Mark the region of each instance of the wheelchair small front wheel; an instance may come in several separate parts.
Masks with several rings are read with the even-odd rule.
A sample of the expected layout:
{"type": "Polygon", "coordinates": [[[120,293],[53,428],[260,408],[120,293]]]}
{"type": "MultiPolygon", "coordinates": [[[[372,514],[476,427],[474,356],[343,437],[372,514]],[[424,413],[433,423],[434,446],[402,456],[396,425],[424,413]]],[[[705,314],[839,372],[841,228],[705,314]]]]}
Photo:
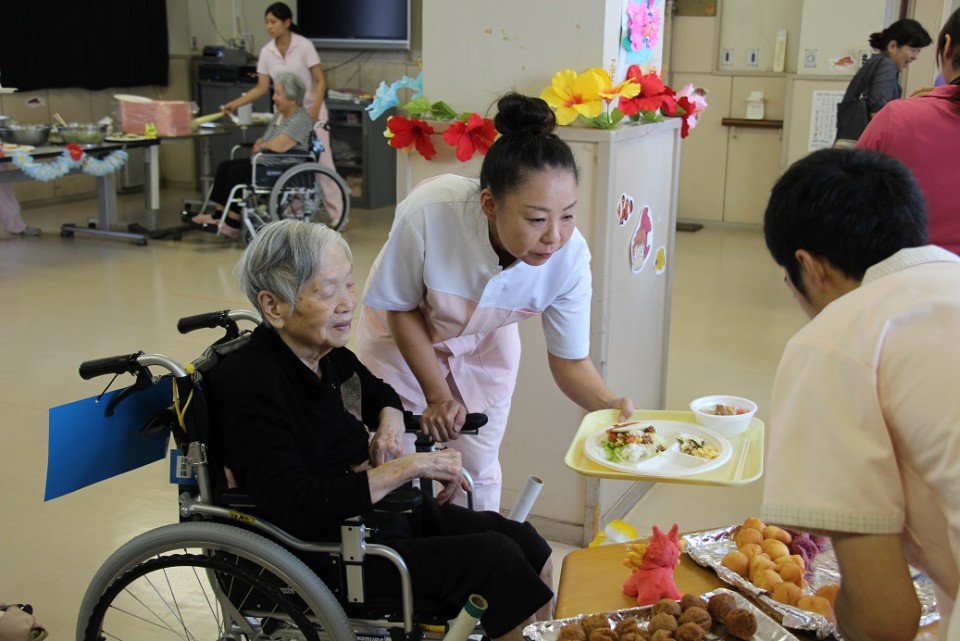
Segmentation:
{"type": "Polygon", "coordinates": [[[292,218],[324,224],[335,230],[340,230],[345,226],[349,217],[350,204],[349,191],[345,182],[333,169],[320,163],[310,162],[291,167],[278,178],[271,191],[269,201],[269,213],[273,220],[292,218]]]}

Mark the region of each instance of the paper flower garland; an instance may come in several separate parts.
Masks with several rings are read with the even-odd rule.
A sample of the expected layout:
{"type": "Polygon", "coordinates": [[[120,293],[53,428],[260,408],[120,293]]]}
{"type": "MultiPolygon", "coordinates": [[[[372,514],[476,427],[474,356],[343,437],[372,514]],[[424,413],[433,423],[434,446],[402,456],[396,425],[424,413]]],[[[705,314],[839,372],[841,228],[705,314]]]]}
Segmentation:
{"type": "Polygon", "coordinates": [[[431,160],[436,154],[436,148],[430,137],[438,132],[425,120],[444,121],[453,121],[443,132],[442,136],[445,142],[456,149],[456,157],[462,162],[468,162],[475,153],[485,154],[498,135],[491,120],[469,112],[458,113],[444,101],[432,102],[422,95],[422,72],[414,79],[404,77],[388,86],[382,81],[372,101],[366,108],[372,120],[377,120],[386,110],[399,105],[397,90],[405,88],[413,91],[412,100],[401,107],[410,117],[400,115],[389,117],[384,135],[393,147],[410,152],[415,150],[427,160],[431,160]]]}
{"type": "Polygon", "coordinates": [[[87,155],[79,145],[69,144],[61,154],[50,161],[38,162],[25,151],[14,151],[12,161],[16,167],[32,179],[43,182],[47,182],[64,176],[74,169],[80,168],[84,173],[95,176],[102,177],[114,172],[124,166],[128,159],[128,155],[122,148],[112,152],[102,159],[87,155]]]}
{"type": "Polygon", "coordinates": [[[633,121],[654,122],[663,120],[664,116],[684,118],[680,137],[685,138],[696,123],[698,116],[706,109],[705,91],[688,86],[679,94],[665,84],[655,70],[644,74],[639,65],[630,65],[623,83],[613,85],[610,73],[600,68],[593,68],[579,74],[569,68],[555,74],[550,85],[542,91],[541,97],[555,110],[558,124],[567,125],[579,120],[598,128],[613,129],[627,116],[633,121]]]}

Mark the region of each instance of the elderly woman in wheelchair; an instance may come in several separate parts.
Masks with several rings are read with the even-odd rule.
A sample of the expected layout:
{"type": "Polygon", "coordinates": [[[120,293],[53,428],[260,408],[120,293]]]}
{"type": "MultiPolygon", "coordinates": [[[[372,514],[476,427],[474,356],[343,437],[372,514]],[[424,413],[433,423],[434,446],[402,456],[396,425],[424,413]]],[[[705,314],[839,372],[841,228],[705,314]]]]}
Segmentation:
{"type": "MultiPolygon", "coordinates": [[[[357,299],[351,255],[345,240],[327,227],[287,219],[263,227],[236,266],[244,292],[264,318],[246,344],[225,356],[207,378],[208,399],[215,422],[213,445],[238,483],[252,496],[261,514],[293,535],[311,539],[339,538],[342,519],[367,510],[390,491],[418,478],[439,482],[443,487],[435,500],[428,496],[415,514],[377,513],[371,517],[376,541],[395,548],[409,566],[415,601],[439,603],[454,616],[472,592],[483,596],[490,604],[482,620],[487,636],[520,639],[523,626],[535,618],[550,618],[552,606],[550,548],[529,524],[512,522],[494,512],[476,512],[448,503],[462,483],[459,453],[450,450],[402,455],[403,414],[400,399],[390,386],[372,375],[347,347],[357,299]],[[371,442],[365,424],[377,428],[371,442]]],[[[365,571],[368,593],[397,591],[396,571],[374,558],[365,571]]]]}
{"type": "MultiPolygon", "coordinates": [[[[314,125],[302,104],[306,89],[303,82],[296,74],[285,72],[277,75],[274,85],[273,100],[275,112],[262,137],[255,141],[252,150],[254,156],[262,152],[283,154],[299,152],[306,156],[309,151],[309,142],[314,125]]],[[[222,161],[218,166],[209,200],[214,209],[213,214],[201,213],[190,217],[191,225],[201,230],[215,232],[232,239],[239,238],[241,229],[241,215],[236,206],[228,201],[235,185],[249,183],[251,175],[251,160],[244,158],[222,161]]]]}

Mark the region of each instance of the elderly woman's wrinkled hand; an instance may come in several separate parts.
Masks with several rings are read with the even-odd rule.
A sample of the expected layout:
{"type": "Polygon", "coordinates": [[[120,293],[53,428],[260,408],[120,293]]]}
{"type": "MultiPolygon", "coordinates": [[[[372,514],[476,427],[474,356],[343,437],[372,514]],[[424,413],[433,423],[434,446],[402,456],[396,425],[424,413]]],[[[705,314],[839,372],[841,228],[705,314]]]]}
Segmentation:
{"type": "Polygon", "coordinates": [[[403,439],[404,427],[402,418],[398,421],[383,421],[372,438],[369,448],[370,463],[374,468],[388,461],[403,456],[403,439]]]}
{"type": "Polygon", "coordinates": [[[415,455],[421,458],[420,478],[439,482],[442,486],[442,490],[438,493],[436,498],[439,504],[447,503],[452,500],[463,483],[462,474],[462,464],[460,452],[449,448],[438,451],[415,455]]]}

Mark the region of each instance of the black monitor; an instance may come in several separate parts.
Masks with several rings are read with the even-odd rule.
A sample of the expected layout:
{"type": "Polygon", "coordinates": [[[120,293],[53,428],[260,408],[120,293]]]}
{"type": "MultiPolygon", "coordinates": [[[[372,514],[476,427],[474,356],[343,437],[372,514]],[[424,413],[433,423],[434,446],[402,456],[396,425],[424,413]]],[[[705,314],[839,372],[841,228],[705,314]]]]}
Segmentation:
{"type": "Polygon", "coordinates": [[[303,36],[311,40],[318,49],[359,49],[410,50],[410,0],[298,0],[296,24],[303,36]]]}

